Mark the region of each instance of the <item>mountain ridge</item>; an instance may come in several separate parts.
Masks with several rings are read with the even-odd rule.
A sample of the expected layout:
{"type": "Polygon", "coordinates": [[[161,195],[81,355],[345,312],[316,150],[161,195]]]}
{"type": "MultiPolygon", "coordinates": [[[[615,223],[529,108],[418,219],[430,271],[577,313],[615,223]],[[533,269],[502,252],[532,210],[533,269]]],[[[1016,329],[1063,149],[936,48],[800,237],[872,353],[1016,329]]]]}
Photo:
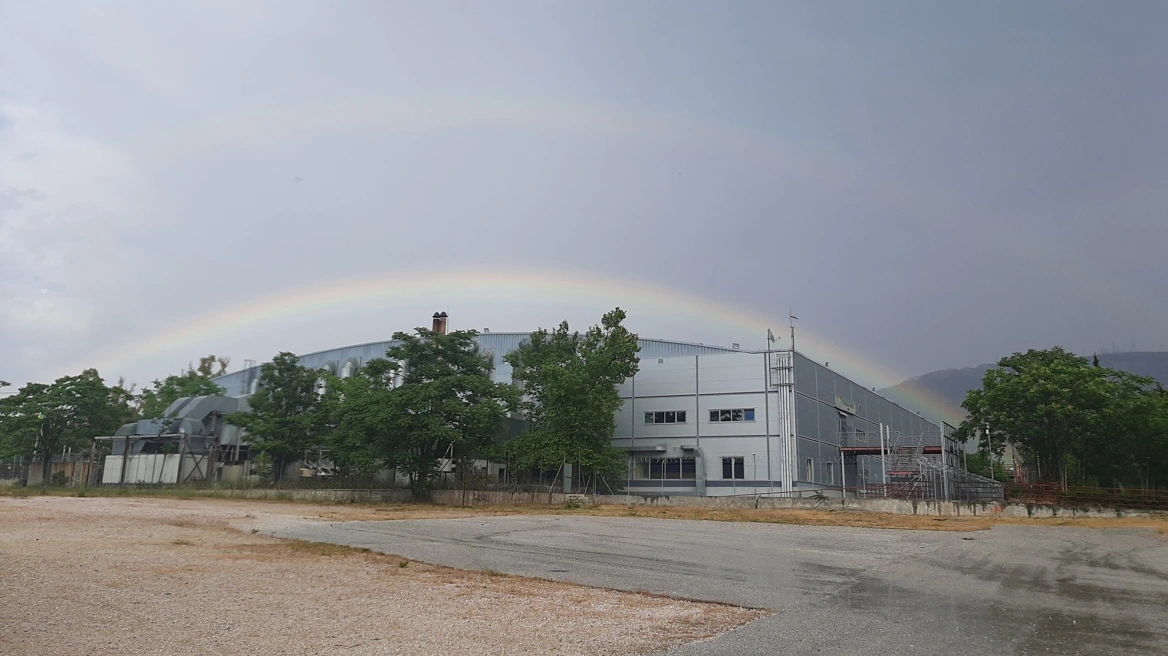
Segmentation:
{"type": "MultiPolygon", "coordinates": [[[[966,415],[960,405],[968,391],[980,388],[985,372],[998,365],[985,364],[972,367],[944,369],[917,376],[877,391],[887,397],[909,408],[914,408],[914,399],[923,393],[941,401],[945,407],[945,416],[935,417],[956,424],[966,415]]],[[[1153,378],[1168,387],[1168,351],[1134,351],[1113,353],[1097,353],[1101,366],[1153,378]]]]}

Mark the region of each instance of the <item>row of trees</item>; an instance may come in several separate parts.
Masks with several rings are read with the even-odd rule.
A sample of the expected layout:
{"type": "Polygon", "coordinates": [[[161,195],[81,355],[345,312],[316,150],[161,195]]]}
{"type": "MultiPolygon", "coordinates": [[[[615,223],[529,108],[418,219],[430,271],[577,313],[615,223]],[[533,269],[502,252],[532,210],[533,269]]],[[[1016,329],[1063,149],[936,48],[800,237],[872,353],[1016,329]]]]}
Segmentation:
{"type": "Polygon", "coordinates": [[[1003,358],[983,377],[982,388],[969,392],[962,406],[970,413],[959,429],[963,439],[977,439],[982,453],[999,459],[1008,445],[1012,447],[1037,481],[1109,487],[1162,487],[1168,484],[1168,393],[1155,380],[1099,366],[1097,357],[1093,362],[1057,347],[1047,350],[1032,350],[1003,358]]]}
{"type": "MultiPolygon", "coordinates": [[[[637,336],[624,328],[625,312],[618,308],[604,315],[599,324],[582,333],[572,331],[565,321],[552,331],[540,330],[505,360],[513,367],[512,384],[493,381],[491,360],[478,352],[474,331],[396,333],[398,344],[345,379],[300,366],[295,355],[283,352],[261,367],[259,390],[250,398],[250,412],[233,415],[229,421],[247,430],[253,450],[270,462],[277,481],[287,465],[307,449],[324,448],[343,471],[360,474],[393,468],[406,474],[419,494],[432,484],[439,461],[449,459],[463,464],[484,457],[511,462],[518,469],[549,471],[571,462],[601,474],[621,468],[620,453],[611,447],[615,413],[621,402],[616,387],[637,370],[637,336]],[[528,430],[513,442],[497,444],[509,414],[522,410],[528,430]]],[[[212,379],[226,372],[230,360],[210,355],[179,374],[167,377],[138,392],[123,381],[108,387],[95,369],[46,384],[30,383],[0,401],[0,458],[18,456],[40,460],[47,481],[53,455],[88,448],[94,436],[111,435],[121,424],[138,419],[163,419],[167,408],[179,398],[223,393],[212,379]]]]}
{"type": "Polygon", "coordinates": [[[626,314],[618,308],[604,315],[600,324],[583,333],[573,332],[565,322],[552,331],[540,330],[505,359],[513,367],[512,384],[492,381],[492,361],[477,350],[474,331],[456,331],[444,334],[420,328],[413,334],[395,333],[397,344],[346,379],[302,367],[293,353],[282,353],[261,367],[259,390],[250,397],[250,411],[232,416],[229,421],[247,430],[253,449],[271,461],[273,477],[278,480],[287,464],[305,450],[323,446],[343,472],[362,474],[391,468],[408,476],[412,490],[420,495],[433,484],[441,460],[460,463],[463,472],[474,459],[487,458],[512,462],[520,469],[554,470],[569,462],[601,474],[624,466],[610,442],[615,429],[614,416],[621,403],[617,386],[637,370],[637,337],[622,326],[626,314]],[[509,414],[522,409],[528,431],[501,446],[495,440],[503,432],[509,414]]]}
{"type": "Polygon", "coordinates": [[[95,369],[89,369],[76,376],[62,377],[50,384],[29,383],[15,393],[0,400],[0,458],[19,456],[30,458],[38,455],[42,464],[42,480],[49,480],[51,457],[69,450],[87,447],[94,436],[111,434],[119,426],[133,417],[132,394],[123,385],[107,386],[95,369]]]}
{"type": "MultiPolygon", "coordinates": [[[[138,392],[122,380],[111,386],[105,383],[97,370],[89,368],[78,375],[61,377],[50,383],[27,383],[13,394],[0,399],[0,459],[17,457],[41,462],[43,480],[49,480],[52,456],[88,449],[94,437],[110,435],[125,423],[144,418],[162,418],[166,409],[173,401],[186,396],[217,394],[223,392],[211,379],[225,372],[230,360],[212,355],[200,359],[198,367],[192,366],[182,373],[165,378],[138,392]]],[[[0,381],[0,388],[9,386],[8,382],[0,381]]]]}

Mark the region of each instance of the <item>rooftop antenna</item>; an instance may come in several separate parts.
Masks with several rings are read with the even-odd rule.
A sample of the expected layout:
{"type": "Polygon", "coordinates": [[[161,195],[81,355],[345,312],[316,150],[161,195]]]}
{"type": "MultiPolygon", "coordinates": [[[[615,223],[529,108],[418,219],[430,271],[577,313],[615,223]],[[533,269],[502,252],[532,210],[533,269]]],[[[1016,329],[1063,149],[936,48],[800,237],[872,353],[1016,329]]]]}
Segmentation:
{"type": "Polygon", "coordinates": [[[792,352],[796,351],[795,350],[795,322],[799,319],[793,312],[793,308],[789,310],[789,318],[790,326],[791,342],[792,346],[791,347],[792,352]]]}

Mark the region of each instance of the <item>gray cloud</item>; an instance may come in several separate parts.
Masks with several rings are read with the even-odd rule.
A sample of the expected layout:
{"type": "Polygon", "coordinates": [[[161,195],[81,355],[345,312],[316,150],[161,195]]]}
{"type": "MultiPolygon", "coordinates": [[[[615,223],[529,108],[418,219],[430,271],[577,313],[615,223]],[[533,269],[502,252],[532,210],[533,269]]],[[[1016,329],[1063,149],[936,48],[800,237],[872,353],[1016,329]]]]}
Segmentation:
{"type": "Polygon", "coordinates": [[[1084,352],[1111,346],[1168,349],[1165,268],[1168,149],[1168,48],[1156,30],[1168,14],[1159,4],[983,3],[968,7],[930,3],[549,4],[203,3],[185,5],[130,2],[62,8],[10,3],[0,10],[0,362],[5,380],[44,377],[87,362],[111,361],[116,374],[142,381],[177,369],[205,351],[262,359],[279,349],[308,350],[380,337],[416,324],[429,306],[443,306],[471,326],[516,329],[552,324],[564,315],[583,322],[606,300],[630,304],[635,328],[661,337],[752,344],[767,328],[739,318],[691,322],[694,313],[624,297],[576,299],[569,290],[498,305],[437,289],[432,300],[362,301],[330,308],[345,320],[297,315],[167,338],[229,306],[250,306],[325,282],[427,271],[560,270],[650,283],[772,316],[777,325],[794,305],[806,331],[906,375],[988,361],[1012,350],[1058,343],[1084,352]],[[106,357],[149,342],[149,358],[106,357]]]}

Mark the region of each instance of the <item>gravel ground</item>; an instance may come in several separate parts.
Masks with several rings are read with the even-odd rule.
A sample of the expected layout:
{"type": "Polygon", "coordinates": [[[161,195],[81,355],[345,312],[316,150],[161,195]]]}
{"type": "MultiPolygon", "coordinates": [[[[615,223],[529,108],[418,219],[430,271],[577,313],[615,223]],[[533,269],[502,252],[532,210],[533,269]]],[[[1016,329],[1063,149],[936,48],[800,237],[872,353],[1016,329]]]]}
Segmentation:
{"type": "Polygon", "coordinates": [[[322,521],[365,518],[358,513],[329,507],[239,501],[44,497],[0,498],[0,655],[153,654],[475,654],[629,654],[653,652],[713,636],[762,616],[761,611],[484,572],[467,572],[402,560],[396,557],[333,546],[277,540],[263,534],[322,521]]]}

